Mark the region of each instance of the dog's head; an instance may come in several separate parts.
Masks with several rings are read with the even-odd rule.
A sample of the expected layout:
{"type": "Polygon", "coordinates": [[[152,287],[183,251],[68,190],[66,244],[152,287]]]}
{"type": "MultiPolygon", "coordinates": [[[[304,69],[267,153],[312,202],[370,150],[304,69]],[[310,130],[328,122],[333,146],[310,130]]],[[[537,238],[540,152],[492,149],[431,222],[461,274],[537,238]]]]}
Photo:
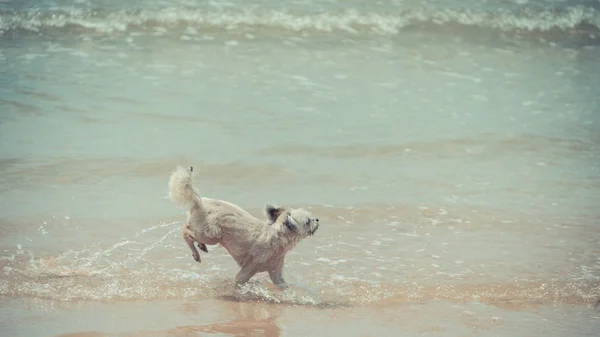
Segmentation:
{"type": "Polygon", "coordinates": [[[265,212],[268,218],[269,224],[277,223],[281,223],[286,231],[293,235],[298,235],[302,237],[313,236],[319,227],[319,219],[314,217],[307,211],[303,209],[287,209],[270,204],[265,205],[265,212]]]}

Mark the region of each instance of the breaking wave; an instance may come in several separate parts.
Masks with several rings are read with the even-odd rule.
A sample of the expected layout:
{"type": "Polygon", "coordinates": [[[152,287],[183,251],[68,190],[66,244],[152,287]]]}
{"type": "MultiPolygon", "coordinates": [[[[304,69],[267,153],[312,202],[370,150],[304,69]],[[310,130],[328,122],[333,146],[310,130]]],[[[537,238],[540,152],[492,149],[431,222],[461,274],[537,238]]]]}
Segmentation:
{"type": "Polygon", "coordinates": [[[107,33],[136,30],[147,31],[185,29],[192,34],[208,30],[233,32],[262,31],[289,33],[305,32],[310,33],[328,33],[341,32],[353,34],[366,34],[387,35],[396,34],[405,29],[418,26],[435,27],[450,25],[484,28],[508,32],[533,31],[577,31],[597,32],[600,26],[600,12],[594,8],[583,6],[575,6],[564,9],[548,8],[544,9],[524,8],[513,10],[482,11],[449,9],[445,10],[431,10],[425,9],[392,11],[383,13],[352,10],[336,12],[325,12],[314,14],[272,10],[230,10],[222,11],[176,8],[168,8],[160,10],[86,10],[68,9],[58,10],[0,11],[0,32],[5,33],[21,30],[40,32],[54,29],[68,29],[76,31],[89,30],[107,33]]]}

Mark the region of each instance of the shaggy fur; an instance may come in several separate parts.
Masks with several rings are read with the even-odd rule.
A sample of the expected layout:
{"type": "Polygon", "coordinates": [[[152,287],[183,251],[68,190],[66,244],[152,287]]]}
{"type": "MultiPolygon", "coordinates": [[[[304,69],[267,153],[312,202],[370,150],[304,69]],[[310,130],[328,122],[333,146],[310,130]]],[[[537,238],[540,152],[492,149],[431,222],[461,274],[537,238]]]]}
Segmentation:
{"type": "Polygon", "coordinates": [[[221,244],[229,253],[241,268],[235,279],[237,284],[245,283],[258,272],[268,272],[273,283],[281,287],[285,287],[286,283],[283,277],[283,270],[285,255],[302,239],[315,233],[319,226],[319,220],[303,209],[288,209],[270,204],[265,205],[265,211],[268,221],[258,219],[236,205],[225,201],[208,198],[200,196],[192,181],[193,168],[178,167],[171,175],[169,183],[169,198],[177,204],[188,206],[187,218],[183,227],[183,236],[190,249],[195,260],[200,262],[199,253],[194,246],[194,242],[198,243],[201,250],[207,252],[206,245],[221,244]]]}

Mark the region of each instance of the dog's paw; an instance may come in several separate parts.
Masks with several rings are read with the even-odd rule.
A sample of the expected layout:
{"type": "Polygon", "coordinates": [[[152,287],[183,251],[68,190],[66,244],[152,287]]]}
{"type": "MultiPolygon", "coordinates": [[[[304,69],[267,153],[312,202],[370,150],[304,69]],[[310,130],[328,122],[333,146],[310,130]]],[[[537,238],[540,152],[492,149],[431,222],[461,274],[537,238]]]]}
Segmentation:
{"type": "Polygon", "coordinates": [[[199,249],[200,249],[205,252],[208,253],[208,250],[206,245],[202,243],[198,243],[198,245],[199,249]]]}
{"type": "Polygon", "coordinates": [[[192,255],[195,261],[200,262],[201,262],[200,255],[198,252],[194,252],[192,255]]]}

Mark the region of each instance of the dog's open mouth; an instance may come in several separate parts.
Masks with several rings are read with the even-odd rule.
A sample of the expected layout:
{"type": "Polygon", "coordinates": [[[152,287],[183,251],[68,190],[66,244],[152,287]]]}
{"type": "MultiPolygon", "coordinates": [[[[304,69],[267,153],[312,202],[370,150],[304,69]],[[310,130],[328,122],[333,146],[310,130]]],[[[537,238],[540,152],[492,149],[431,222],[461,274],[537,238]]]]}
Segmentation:
{"type": "Polygon", "coordinates": [[[319,227],[318,223],[313,229],[308,232],[309,236],[313,236],[319,227]]]}

